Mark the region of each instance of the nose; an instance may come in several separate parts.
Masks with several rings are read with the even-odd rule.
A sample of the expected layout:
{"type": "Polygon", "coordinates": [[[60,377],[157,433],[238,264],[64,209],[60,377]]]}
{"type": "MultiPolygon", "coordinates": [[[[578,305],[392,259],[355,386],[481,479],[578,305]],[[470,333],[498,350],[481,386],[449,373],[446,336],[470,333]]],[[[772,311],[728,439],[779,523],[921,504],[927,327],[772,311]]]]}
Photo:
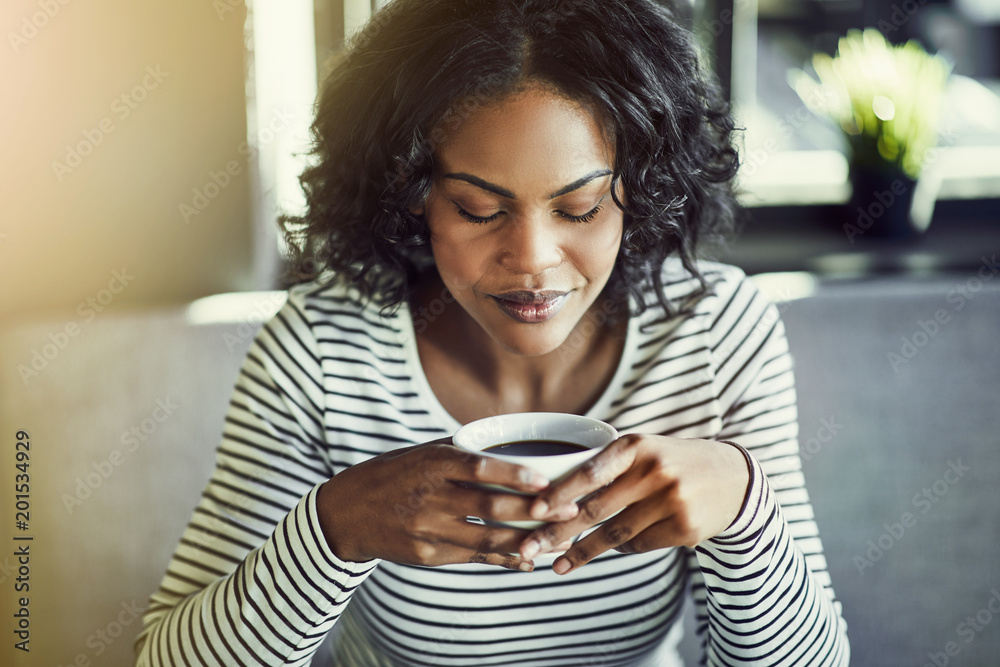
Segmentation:
{"type": "Polygon", "coordinates": [[[542,215],[531,215],[512,220],[501,231],[502,238],[500,256],[500,264],[510,272],[516,274],[538,275],[549,269],[557,266],[563,261],[562,240],[558,226],[554,221],[545,220],[542,215]]]}

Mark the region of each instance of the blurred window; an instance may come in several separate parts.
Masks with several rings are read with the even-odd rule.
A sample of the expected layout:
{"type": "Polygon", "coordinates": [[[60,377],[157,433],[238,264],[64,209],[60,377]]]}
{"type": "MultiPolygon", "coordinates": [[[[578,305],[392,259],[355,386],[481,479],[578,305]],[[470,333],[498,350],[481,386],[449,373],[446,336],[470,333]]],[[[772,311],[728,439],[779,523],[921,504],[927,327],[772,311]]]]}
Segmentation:
{"type": "Polygon", "coordinates": [[[742,145],[744,201],[747,205],[779,204],[842,203],[848,198],[846,145],[838,127],[808,110],[788,82],[788,70],[798,67],[815,76],[810,62],[815,51],[834,55],[839,38],[853,28],[875,27],[893,45],[916,39],[929,53],[940,53],[954,65],[941,118],[940,157],[926,169],[940,180],[938,199],[996,197],[1000,189],[1000,0],[694,0],[694,26],[730,93],[738,124],[746,129],[742,145]]]}

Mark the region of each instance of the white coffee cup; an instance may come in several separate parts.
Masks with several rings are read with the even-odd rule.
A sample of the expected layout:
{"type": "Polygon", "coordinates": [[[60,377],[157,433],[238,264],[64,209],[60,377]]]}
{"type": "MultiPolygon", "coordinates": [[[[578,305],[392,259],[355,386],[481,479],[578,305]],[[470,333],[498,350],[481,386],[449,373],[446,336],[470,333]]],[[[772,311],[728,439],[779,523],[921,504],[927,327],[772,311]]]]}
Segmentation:
{"type": "MultiPolygon", "coordinates": [[[[554,484],[562,480],[605,447],[619,437],[615,427],[596,419],[565,413],[530,412],[509,414],[490,417],[471,422],[460,428],[453,436],[453,443],[462,449],[531,468],[545,476],[554,484]],[[490,447],[516,442],[550,440],[576,444],[588,448],[583,451],[550,455],[538,455],[520,456],[485,450],[490,447]]],[[[545,523],[538,521],[510,521],[501,525],[532,530],[545,523]]],[[[517,493],[510,488],[488,485],[508,492],[517,493]]]]}

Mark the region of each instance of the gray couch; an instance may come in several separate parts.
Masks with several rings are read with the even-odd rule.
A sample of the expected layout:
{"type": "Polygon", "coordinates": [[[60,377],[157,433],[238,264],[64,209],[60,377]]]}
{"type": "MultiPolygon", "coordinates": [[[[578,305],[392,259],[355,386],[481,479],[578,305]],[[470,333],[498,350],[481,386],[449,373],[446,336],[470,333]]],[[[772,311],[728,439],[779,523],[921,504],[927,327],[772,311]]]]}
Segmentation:
{"type": "MultiPolygon", "coordinates": [[[[1000,663],[1000,580],[998,507],[1000,503],[1000,277],[988,272],[976,292],[975,273],[919,280],[884,279],[822,284],[812,296],[780,304],[796,364],[805,470],[833,581],[848,621],[855,665],[992,665],[1000,663]]],[[[18,609],[11,583],[17,574],[10,532],[30,537],[30,654],[13,649],[7,628],[0,656],[3,665],[131,665],[131,647],[148,594],[155,588],[181,530],[209,474],[232,384],[255,328],[279,303],[274,294],[256,293],[191,309],[109,310],[87,322],[75,313],[5,323],[0,333],[0,432],[5,442],[0,569],[0,609],[18,609]],[[13,528],[14,500],[10,487],[17,430],[30,432],[30,523],[27,532],[13,528]]]]}

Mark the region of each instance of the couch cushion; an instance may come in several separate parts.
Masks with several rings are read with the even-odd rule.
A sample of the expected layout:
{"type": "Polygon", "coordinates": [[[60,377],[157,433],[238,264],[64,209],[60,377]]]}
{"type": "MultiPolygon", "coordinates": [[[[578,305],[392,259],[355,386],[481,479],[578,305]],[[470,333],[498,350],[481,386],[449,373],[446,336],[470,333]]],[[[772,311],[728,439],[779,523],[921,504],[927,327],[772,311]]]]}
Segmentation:
{"type": "MultiPolygon", "coordinates": [[[[7,325],[0,336],[0,432],[12,453],[15,434],[20,428],[30,433],[31,528],[22,534],[32,536],[29,608],[31,621],[30,657],[13,649],[11,641],[0,643],[0,665],[69,665],[81,655],[97,665],[133,664],[132,643],[142,624],[137,616],[158,584],[172,552],[212,470],[233,383],[259,322],[283,302],[284,294],[260,293],[229,300],[229,311],[195,309],[193,322],[187,307],[103,313],[89,320],[68,312],[7,325]]],[[[5,480],[1,502],[4,556],[0,556],[0,580],[8,576],[14,498],[5,480]]],[[[14,609],[13,588],[8,582],[0,586],[1,608],[14,609]]],[[[11,454],[4,461],[8,478],[13,464],[11,454]]]]}
{"type": "Polygon", "coordinates": [[[1000,275],[982,282],[973,274],[921,280],[888,279],[825,285],[813,297],[782,304],[799,394],[800,442],[805,457],[804,468],[835,589],[843,604],[855,663],[892,666],[933,664],[929,652],[942,664],[995,664],[1000,651],[1000,622],[983,625],[994,613],[982,609],[1000,610],[1000,520],[1000,275]],[[975,632],[965,619],[978,616],[975,632]],[[953,657],[945,653],[951,641],[953,657]]]}

